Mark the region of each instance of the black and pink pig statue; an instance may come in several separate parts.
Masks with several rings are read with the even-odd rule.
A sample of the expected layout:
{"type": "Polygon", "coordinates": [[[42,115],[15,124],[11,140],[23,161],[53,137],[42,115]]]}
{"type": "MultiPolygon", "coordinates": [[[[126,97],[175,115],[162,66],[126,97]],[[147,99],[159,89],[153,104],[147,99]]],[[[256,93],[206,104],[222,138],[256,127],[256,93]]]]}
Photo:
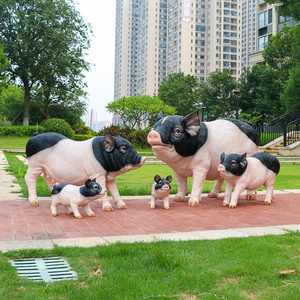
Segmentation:
{"type": "Polygon", "coordinates": [[[217,170],[220,172],[220,176],[226,180],[226,186],[223,206],[229,206],[231,208],[236,208],[238,202],[238,198],[244,189],[251,190],[255,190],[263,185],[267,188],[264,204],[270,204],[275,197],[274,195],[273,188],[276,177],[280,169],[280,164],[277,158],[268,153],[260,152],[246,158],[247,152],[241,155],[237,154],[230,154],[226,155],[223,151],[220,158],[220,163],[217,170]],[[235,188],[233,194],[232,192],[233,188],[235,188]]]}
{"type": "Polygon", "coordinates": [[[82,216],[79,212],[78,206],[82,206],[88,215],[94,218],[95,214],[91,209],[89,203],[106,195],[106,189],[102,189],[99,183],[96,182],[96,179],[87,179],[84,186],[79,187],[74,185],[68,184],[61,184],[54,186],[51,197],[52,203],[51,208],[52,216],[57,216],[57,206],[60,204],[64,205],[67,209],[69,214],[74,213],[74,216],[79,219],[82,219],[82,216]]]}
{"type": "Polygon", "coordinates": [[[152,187],[151,194],[151,199],[149,203],[151,209],[155,209],[155,201],[159,199],[163,201],[164,209],[168,210],[170,208],[169,195],[171,188],[170,184],[169,184],[172,180],[172,176],[170,175],[165,178],[161,178],[158,174],[154,178],[154,183],[152,187]]]}

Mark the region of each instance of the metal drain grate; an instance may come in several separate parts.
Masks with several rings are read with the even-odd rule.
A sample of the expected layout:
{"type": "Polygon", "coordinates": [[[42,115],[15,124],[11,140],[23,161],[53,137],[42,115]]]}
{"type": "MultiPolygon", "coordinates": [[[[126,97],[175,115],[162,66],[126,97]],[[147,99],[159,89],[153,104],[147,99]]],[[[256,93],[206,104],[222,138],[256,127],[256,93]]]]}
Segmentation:
{"type": "Polygon", "coordinates": [[[29,279],[36,281],[41,281],[50,282],[64,280],[77,280],[77,272],[70,270],[70,266],[66,260],[56,257],[51,258],[24,259],[10,261],[12,265],[17,268],[19,276],[27,277],[29,279]]]}

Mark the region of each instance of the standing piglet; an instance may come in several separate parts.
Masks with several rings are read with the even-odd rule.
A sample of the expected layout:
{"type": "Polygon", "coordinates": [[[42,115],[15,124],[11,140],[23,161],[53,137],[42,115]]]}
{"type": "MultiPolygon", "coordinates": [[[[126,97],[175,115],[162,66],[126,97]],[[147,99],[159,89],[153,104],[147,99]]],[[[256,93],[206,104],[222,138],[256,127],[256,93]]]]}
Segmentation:
{"type": "Polygon", "coordinates": [[[223,205],[225,206],[229,205],[230,208],[236,208],[239,196],[244,189],[254,190],[264,185],[267,189],[264,204],[270,204],[275,197],[273,191],[275,179],[280,169],[280,164],[277,158],[270,154],[266,153],[258,153],[246,158],[246,152],[242,155],[236,154],[231,154],[227,155],[223,152],[221,155],[221,162],[218,168],[221,177],[223,177],[226,181],[225,197],[224,198],[223,205]],[[232,191],[235,186],[233,194],[232,191]]]}
{"type": "Polygon", "coordinates": [[[169,184],[172,180],[172,176],[170,175],[166,177],[168,178],[162,178],[158,175],[157,174],[154,178],[154,183],[152,187],[151,194],[151,199],[149,204],[151,209],[155,209],[155,202],[158,198],[159,199],[163,200],[164,207],[167,211],[170,207],[169,199],[169,195],[171,188],[170,184],[169,184]]]}
{"type": "Polygon", "coordinates": [[[87,179],[84,186],[79,187],[74,185],[66,184],[61,184],[54,186],[51,197],[52,203],[51,208],[52,216],[57,216],[57,211],[56,209],[59,204],[63,204],[67,209],[69,213],[73,213],[76,218],[82,219],[82,216],[79,212],[78,207],[82,206],[88,215],[89,216],[94,217],[95,215],[91,209],[89,203],[95,200],[100,198],[106,194],[106,189],[103,190],[100,185],[96,181],[96,179],[87,179]]]}

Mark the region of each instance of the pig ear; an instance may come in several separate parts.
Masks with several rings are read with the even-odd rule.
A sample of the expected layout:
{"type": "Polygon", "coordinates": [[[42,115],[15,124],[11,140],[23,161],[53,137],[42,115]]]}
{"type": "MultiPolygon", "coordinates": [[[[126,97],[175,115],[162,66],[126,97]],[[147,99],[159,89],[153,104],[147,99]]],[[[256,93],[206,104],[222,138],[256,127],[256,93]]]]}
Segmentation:
{"type": "Polygon", "coordinates": [[[156,122],[157,122],[163,118],[164,116],[162,111],[161,110],[157,117],[156,122]]]}
{"type": "Polygon", "coordinates": [[[154,178],[155,183],[156,182],[160,182],[158,181],[161,180],[161,177],[158,175],[157,174],[154,178]]]}
{"type": "Polygon", "coordinates": [[[246,159],[247,153],[244,153],[241,157],[240,165],[243,169],[247,164],[247,160],[246,159]]]}
{"type": "Polygon", "coordinates": [[[91,182],[96,182],[96,178],[95,178],[91,180],[93,181],[91,182]]]}
{"type": "Polygon", "coordinates": [[[105,136],[104,143],[104,147],[106,152],[112,152],[114,150],[115,144],[115,140],[110,134],[106,134],[105,136]]]}
{"type": "Polygon", "coordinates": [[[220,161],[223,162],[225,158],[225,153],[223,152],[220,157],[220,161]]]}
{"type": "Polygon", "coordinates": [[[168,178],[166,178],[169,183],[172,182],[172,176],[170,175],[168,176],[166,177],[168,178]]]}
{"type": "Polygon", "coordinates": [[[87,179],[85,182],[85,185],[87,188],[91,185],[92,181],[91,179],[87,179]]]}
{"type": "Polygon", "coordinates": [[[184,119],[185,130],[191,137],[196,136],[200,129],[199,119],[198,115],[198,111],[196,111],[186,116],[184,119]]]}

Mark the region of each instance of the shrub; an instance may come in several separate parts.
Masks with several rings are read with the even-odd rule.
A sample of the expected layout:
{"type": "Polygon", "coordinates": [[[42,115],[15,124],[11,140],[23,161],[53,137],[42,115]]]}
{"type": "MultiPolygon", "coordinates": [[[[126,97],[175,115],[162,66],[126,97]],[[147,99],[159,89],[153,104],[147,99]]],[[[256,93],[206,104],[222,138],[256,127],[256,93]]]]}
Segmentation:
{"type": "Polygon", "coordinates": [[[74,132],[69,124],[64,120],[62,119],[52,118],[43,121],[42,124],[45,128],[45,132],[54,132],[59,133],[69,138],[73,138],[75,133],[74,132]]]}
{"type": "Polygon", "coordinates": [[[128,139],[132,144],[141,148],[149,148],[150,146],[147,141],[147,136],[149,132],[148,128],[143,130],[137,130],[128,135],[128,139]]]}
{"type": "MultiPolygon", "coordinates": [[[[36,132],[37,128],[36,126],[0,126],[0,136],[33,136],[34,132],[36,132]]],[[[39,133],[41,133],[45,132],[45,128],[43,126],[39,126],[38,129],[39,133]]]]}

